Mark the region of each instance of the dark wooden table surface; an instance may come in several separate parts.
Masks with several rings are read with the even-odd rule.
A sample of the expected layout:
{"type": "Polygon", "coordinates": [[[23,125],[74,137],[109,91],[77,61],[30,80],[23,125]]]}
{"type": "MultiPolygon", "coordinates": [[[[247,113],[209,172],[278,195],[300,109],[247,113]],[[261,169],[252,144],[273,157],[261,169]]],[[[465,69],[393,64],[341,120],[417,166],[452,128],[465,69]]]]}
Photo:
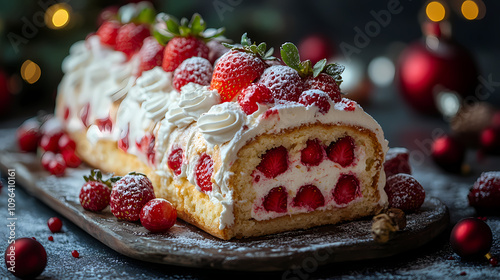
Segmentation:
{"type": "MultiPolygon", "coordinates": [[[[451,222],[447,230],[425,246],[393,257],[374,260],[332,264],[318,267],[313,265],[303,266],[299,269],[268,273],[258,273],[226,271],[180,267],[143,262],[123,256],[109,248],[63,217],[63,233],[52,234],[48,231],[46,223],[49,217],[61,216],[36,198],[26,193],[22,186],[16,187],[16,214],[18,218],[16,232],[17,237],[36,237],[45,247],[48,253],[48,264],[40,279],[160,279],[166,278],[183,279],[252,278],[295,279],[433,279],[452,279],[456,278],[477,279],[500,279],[500,267],[492,267],[485,261],[462,261],[451,249],[448,243],[451,229],[459,219],[476,215],[474,209],[467,206],[466,196],[470,187],[483,171],[500,170],[500,157],[487,157],[479,162],[476,157],[476,150],[470,150],[467,155],[467,160],[472,168],[472,173],[467,176],[448,174],[442,171],[429,160],[429,146],[433,135],[442,131],[448,131],[448,124],[440,119],[424,117],[415,114],[406,106],[390,90],[377,92],[372,104],[365,107],[383,127],[391,147],[402,146],[409,148],[412,154],[414,174],[424,187],[427,194],[438,198],[446,204],[450,211],[451,222]],[[79,250],[81,258],[76,259],[71,256],[71,250],[79,250]],[[47,241],[48,235],[53,235],[54,242],[47,241]],[[450,260],[451,255],[456,259],[450,260]],[[463,271],[466,275],[460,276],[463,271]]],[[[492,255],[500,256],[500,217],[491,216],[486,220],[493,232],[494,241],[491,250],[492,255]]],[[[0,195],[0,218],[7,224],[7,194],[4,188],[0,195]]],[[[8,232],[7,226],[0,226],[1,244],[0,249],[5,251],[8,232]]],[[[15,127],[21,122],[23,118],[15,118],[0,123],[0,128],[15,127]]],[[[0,279],[14,279],[2,263],[0,271],[0,279]]]]}

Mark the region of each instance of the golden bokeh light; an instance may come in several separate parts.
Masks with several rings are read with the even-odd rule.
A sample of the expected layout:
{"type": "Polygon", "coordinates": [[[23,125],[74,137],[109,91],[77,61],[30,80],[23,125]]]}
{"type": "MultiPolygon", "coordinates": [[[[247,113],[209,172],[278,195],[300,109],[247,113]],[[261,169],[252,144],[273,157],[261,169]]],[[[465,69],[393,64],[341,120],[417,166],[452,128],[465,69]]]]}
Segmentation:
{"type": "Polygon", "coordinates": [[[428,3],[426,7],[426,14],[429,19],[434,22],[438,22],[443,20],[444,19],[446,14],[446,10],[444,6],[441,2],[437,1],[433,1],[429,3],[428,3]]]}
{"type": "Polygon", "coordinates": [[[474,20],[478,18],[479,12],[479,8],[476,2],[469,0],[463,2],[461,7],[461,11],[464,17],[469,20],[474,20]]]}
{"type": "Polygon", "coordinates": [[[63,28],[68,25],[69,22],[71,17],[70,7],[66,4],[62,3],[60,4],[56,4],[51,6],[46,10],[45,17],[45,22],[48,27],[52,29],[59,29],[63,28]]]}
{"type": "Polygon", "coordinates": [[[38,81],[41,75],[41,70],[39,66],[34,62],[30,60],[27,60],[22,64],[20,72],[21,76],[24,80],[30,84],[32,84],[38,81]]]}

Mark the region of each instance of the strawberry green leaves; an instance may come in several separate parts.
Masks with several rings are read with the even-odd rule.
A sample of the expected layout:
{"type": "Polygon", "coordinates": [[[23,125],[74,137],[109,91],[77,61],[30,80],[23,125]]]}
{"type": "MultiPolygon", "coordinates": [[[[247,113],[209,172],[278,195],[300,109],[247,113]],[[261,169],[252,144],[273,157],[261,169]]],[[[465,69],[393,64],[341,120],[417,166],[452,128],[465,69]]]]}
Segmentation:
{"type": "Polygon", "coordinates": [[[253,43],[246,33],[244,33],[241,38],[241,46],[237,45],[233,45],[225,43],[222,43],[225,47],[254,54],[264,60],[274,60],[278,59],[272,56],[274,52],[274,48],[269,48],[271,49],[267,50],[267,45],[264,41],[258,45],[257,46],[255,42],[253,43]]]}
{"type": "Polygon", "coordinates": [[[153,24],[156,14],[155,10],[151,3],[147,2],[140,2],[136,4],[132,3],[123,6],[119,9],[118,14],[118,18],[120,22],[124,24],[131,22],[137,24],[153,24]]]}
{"type": "Polygon", "coordinates": [[[164,45],[171,39],[175,37],[186,37],[191,36],[207,42],[214,38],[221,36],[225,30],[224,28],[220,28],[214,31],[208,32],[206,29],[206,23],[198,13],[195,13],[190,20],[183,18],[180,21],[173,16],[161,13],[156,18],[156,22],[153,34],[160,44],[164,45]]]}
{"type": "Polygon", "coordinates": [[[92,169],[91,172],[90,176],[83,176],[85,181],[85,182],[94,181],[100,182],[104,184],[110,188],[113,187],[111,186],[123,177],[117,176],[111,177],[106,180],[103,180],[103,175],[101,171],[97,169],[92,169]]]}
{"type": "Polygon", "coordinates": [[[344,70],[344,66],[335,63],[327,64],[327,60],[323,59],[319,61],[313,66],[310,60],[300,61],[299,52],[297,48],[294,44],[288,42],[282,45],[280,51],[282,59],[286,64],[297,71],[301,77],[317,77],[321,73],[325,73],[333,77],[336,81],[339,86],[342,81],[341,75],[344,70]]]}

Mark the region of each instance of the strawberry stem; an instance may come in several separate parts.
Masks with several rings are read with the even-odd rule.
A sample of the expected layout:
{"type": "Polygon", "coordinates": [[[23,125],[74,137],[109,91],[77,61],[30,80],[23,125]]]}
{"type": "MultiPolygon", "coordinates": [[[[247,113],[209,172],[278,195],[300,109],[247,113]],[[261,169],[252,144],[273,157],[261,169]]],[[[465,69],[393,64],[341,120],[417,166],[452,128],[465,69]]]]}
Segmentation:
{"type": "Polygon", "coordinates": [[[271,55],[274,53],[274,48],[271,47],[268,51],[267,49],[267,45],[264,41],[258,45],[256,45],[255,41],[253,44],[247,34],[248,33],[244,33],[241,38],[241,46],[239,45],[234,45],[226,43],[222,43],[225,47],[254,54],[255,55],[263,60],[277,60],[277,58],[271,55]]]}
{"type": "Polygon", "coordinates": [[[89,177],[84,175],[83,177],[86,183],[87,182],[92,181],[101,182],[110,188],[112,188],[112,185],[122,178],[123,177],[117,176],[112,176],[109,178],[105,180],[103,180],[103,176],[102,172],[98,169],[92,169],[89,177]]]}
{"type": "Polygon", "coordinates": [[[333,77],[336,81],[339,86],[342,82],[342,78],[341,75],[345,68],[344,66],[335,63],[327,64],[327,60],[323,59],[319,61],[313,66],[311,60],[302,61],[300,60],[299,51],[293,43],[287,42],[282,45],[280,51],[282,58],[286,65],[294,69],[298,72],[300,76],[304,78],[309,77],[317,77],[321,73],[325,73],[333,77]]]}

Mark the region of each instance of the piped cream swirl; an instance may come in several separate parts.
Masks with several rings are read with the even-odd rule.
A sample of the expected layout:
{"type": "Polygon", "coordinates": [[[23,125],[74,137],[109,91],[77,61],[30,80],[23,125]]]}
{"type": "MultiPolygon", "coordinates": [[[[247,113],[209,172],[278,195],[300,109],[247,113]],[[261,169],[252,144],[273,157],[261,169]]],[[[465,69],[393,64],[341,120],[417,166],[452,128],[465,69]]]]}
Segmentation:
{"type": "Polygon", "coordinates": [[[232,102],[227,102],[222,104],[213,106],[209,111],[201,116],[198,121],[198,126],[202,134],[208,143],[215,145],[219,145],[231,140],[242,127],[245,121],[245,116],[237,104],[232,102]]]}
{"type": "Polygon", "coordinates": [[[212,106],[220,103],[220,96],[217,91],[213,91],[209,90],[207,86],[202,86],[194,83],[190,83],[181,88],[181,99],[179,103],[179,107],[183,110],[186,115],[191,117],[196,120],[204,113],[209,111],[212,106]]]}

